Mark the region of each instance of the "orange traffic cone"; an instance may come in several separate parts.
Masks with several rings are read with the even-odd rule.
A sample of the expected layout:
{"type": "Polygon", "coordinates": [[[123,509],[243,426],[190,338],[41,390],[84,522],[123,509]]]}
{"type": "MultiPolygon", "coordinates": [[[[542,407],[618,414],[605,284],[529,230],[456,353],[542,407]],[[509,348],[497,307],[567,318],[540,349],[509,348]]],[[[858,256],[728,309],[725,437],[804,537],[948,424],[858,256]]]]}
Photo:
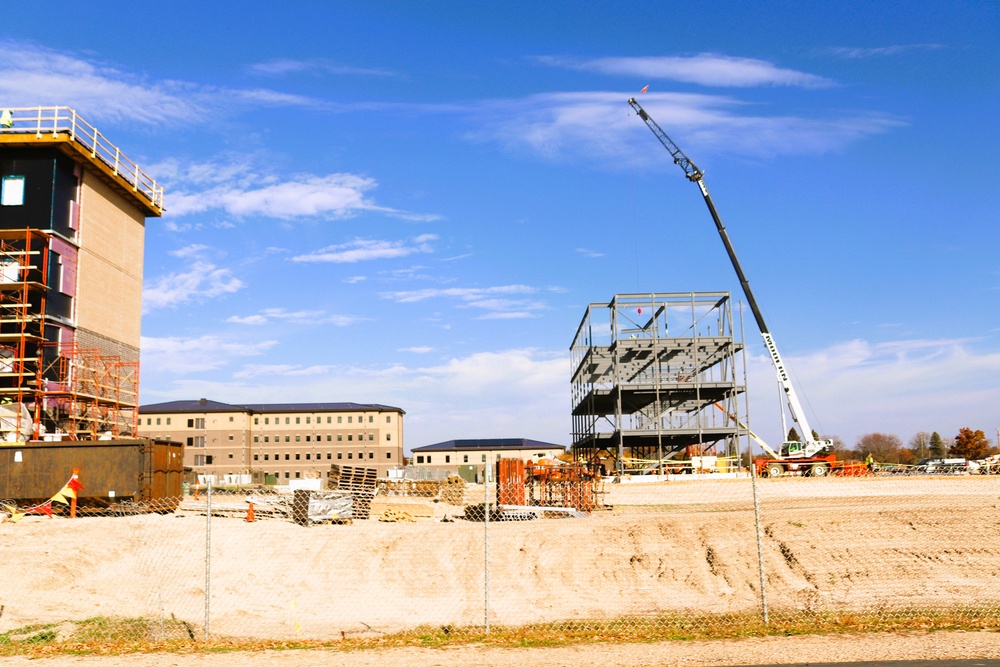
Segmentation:
{"type": "Polygon", "coordinates": [[[246,518],[245,519],[246,522],[254,522],[255,520],[254,507],[252,501],[249,505],[246,518]]]}
{"type": "Polygon", "coordinates": [[[193,499],[196,500],[197,500],[199,496],[199,489],[197,486],[194,488],[194,492],[193,499]]]}

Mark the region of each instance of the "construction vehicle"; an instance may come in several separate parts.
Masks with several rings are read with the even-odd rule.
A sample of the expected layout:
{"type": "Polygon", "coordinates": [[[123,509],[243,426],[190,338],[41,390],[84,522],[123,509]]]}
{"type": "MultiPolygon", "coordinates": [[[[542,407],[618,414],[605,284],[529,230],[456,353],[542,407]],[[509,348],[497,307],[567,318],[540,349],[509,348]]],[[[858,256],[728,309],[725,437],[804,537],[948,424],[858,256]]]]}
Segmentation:
{"type": "Polygon", "coordinates": [[[754,460],[755,470],[765,476],[777,476],[787,472],[798,472],[810,476],[823,476],[835,469],[840,467],[833,453],[833,444],[831,440],[822,440],[815,437],[787,372],[772,335],[764,319],[727,233],[704,181],[704,174],[681,150],[637,102],[634,97],[627,101],[670,154],[675,164],[679,165],[689,180],[698,185],[742,287],[776,371],[779,382],[784,392],[792,418],[801,428],[805,441],[785,441],[777,451],[751,432],[752,437],[771,458],[754,460]]]}

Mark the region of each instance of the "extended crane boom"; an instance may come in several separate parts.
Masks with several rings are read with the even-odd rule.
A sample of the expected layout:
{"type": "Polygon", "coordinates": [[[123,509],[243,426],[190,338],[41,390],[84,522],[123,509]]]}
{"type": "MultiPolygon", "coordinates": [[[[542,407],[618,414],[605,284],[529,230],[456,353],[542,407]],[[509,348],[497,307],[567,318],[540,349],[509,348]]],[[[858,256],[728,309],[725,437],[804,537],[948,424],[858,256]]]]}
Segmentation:
{"type": "Polygon", "coordinates": [[[698,185],[734,268],[776,370],[779,381],[784,391],[792,418],[801,426],[803,443],[785,442],[782,447],[782,457],[791,458],[815,456],[832,451],[832,441],[816,440],[796,394],[776,345],[757,303],[730,239],[703,179],[704,174],[683,152],[638,103],[634,97],[627,101],[671,155],[675,163],[681,167],[688,179],[698,185]]]}

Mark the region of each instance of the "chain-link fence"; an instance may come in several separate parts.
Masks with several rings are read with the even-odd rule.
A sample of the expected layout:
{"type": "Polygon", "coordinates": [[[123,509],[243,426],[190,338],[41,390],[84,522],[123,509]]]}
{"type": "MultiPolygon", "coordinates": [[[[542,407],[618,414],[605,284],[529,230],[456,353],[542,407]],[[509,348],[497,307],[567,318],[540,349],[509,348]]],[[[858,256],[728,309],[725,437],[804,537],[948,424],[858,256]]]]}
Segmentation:
{"type": "Polygon", "coordinates": [[[367,496],[355,489],[289,493],[204,491],[159,502],[120,504],[76,517],[32,517],[0,525],[0,557],[6,570],[0,590],[0,643],[16,641],[318,640],[381,636],[430,627],[438,631],[472,627],[484,632],[515,628],[589,629],[646,636],[686,629],[722,634],[774,624],[850,618],[874,619],[886,627],[915,618],[944,618],[992,627],[1000,625],[1000,477],[989,475],[880,475],[860,477],[725,479],[708,474],[675,476],[660,482],[546,478],[471,485],[458,480],[385,483],[367,496]]]}

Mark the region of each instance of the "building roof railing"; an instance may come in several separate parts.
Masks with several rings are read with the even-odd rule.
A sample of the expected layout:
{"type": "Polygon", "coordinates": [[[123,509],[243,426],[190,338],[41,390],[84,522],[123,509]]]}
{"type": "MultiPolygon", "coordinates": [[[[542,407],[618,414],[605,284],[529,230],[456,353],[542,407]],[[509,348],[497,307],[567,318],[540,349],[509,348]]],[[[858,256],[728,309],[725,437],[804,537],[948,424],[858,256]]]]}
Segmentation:
{"type": "Polygon", "coordinates": [[[0,140],[10,139],[5,135],[33,135],[38,140],[71,141],[77,149],[85,148],[92,160],[98,160],[106,166],[113,176],[123,180],[130,185],[133,192],[141,194],[158,214],[163,212],[164,189],[94,127],[79,116],[74,109],[63,106],[41,106],[37,107],[7,108],[0,111],[4,114],[0,122],[0,140]]]}

